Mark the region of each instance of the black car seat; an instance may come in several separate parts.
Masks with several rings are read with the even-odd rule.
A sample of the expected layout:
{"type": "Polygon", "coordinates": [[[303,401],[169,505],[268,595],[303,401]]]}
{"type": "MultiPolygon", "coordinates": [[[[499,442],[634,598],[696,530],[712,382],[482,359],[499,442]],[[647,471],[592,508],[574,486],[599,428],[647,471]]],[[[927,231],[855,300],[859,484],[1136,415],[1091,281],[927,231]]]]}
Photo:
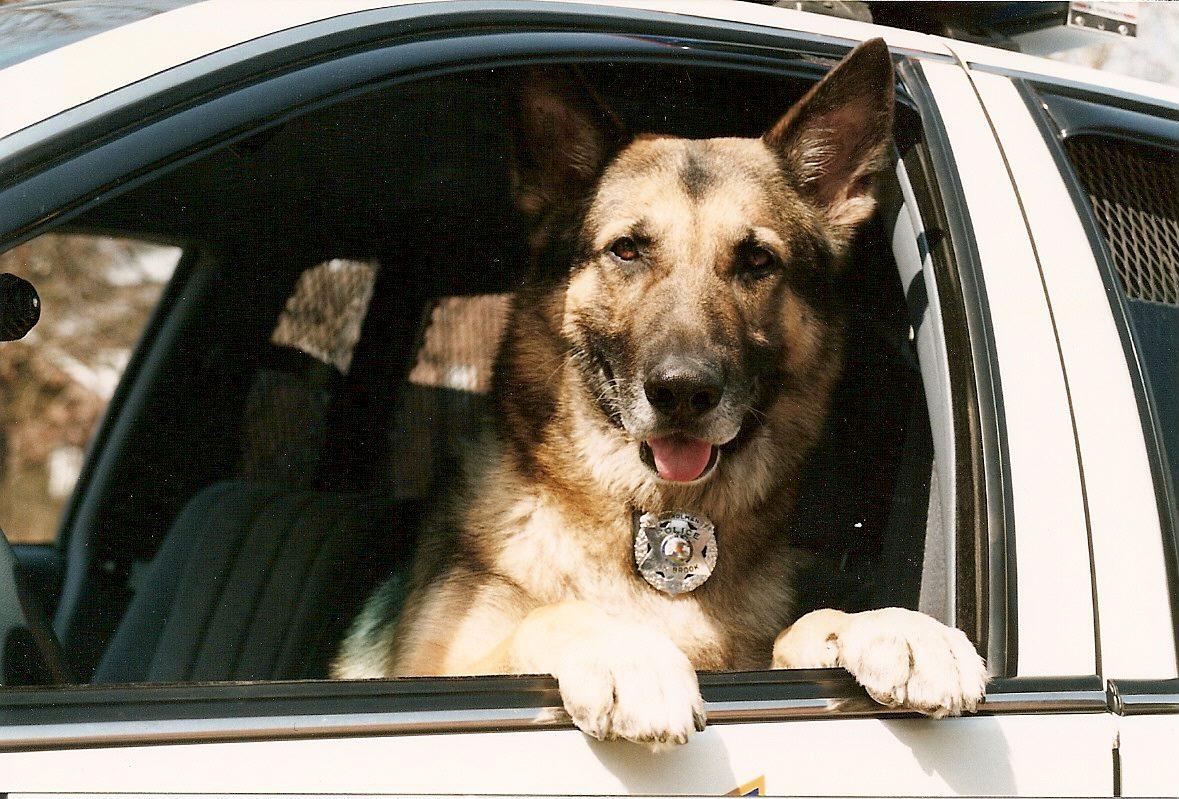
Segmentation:
{"type": "Polygon", "coordinates": [[[408,535],[416,526],[418,513],[415,506],[366,495],[333,494],[231,481],[210,486],[192,499],[174,523],[158,553],[142,576],[141,584],[92,680],[101,683],[323,678],[341,638],[369,592],[386,573],[397,549],[409,547],[408,535]]]}
{"type": "MultiPolygon", "coordinates": [[[[240,428],[240,456],[233,478],[207,487],[192,497],[174,520],[151,561],[133,576],[134,594],[91,680],[101,683],[292,679],[325,677],[340,640],[368,594],[400,563],[407,563],[418,521],[418,507],[356,482],[347,489],[326,491],[318,479],[328,442],[340,435],[331,424],[332,411],[360,377],[348,367],[372,286],[372,267],[358,262],[332,261],[307,270],[289,300],[270,344],[260,348],[240,428]]],[[[397,324],[383,318],[374,323],[390,336],[398,332],[397,324]]]]}

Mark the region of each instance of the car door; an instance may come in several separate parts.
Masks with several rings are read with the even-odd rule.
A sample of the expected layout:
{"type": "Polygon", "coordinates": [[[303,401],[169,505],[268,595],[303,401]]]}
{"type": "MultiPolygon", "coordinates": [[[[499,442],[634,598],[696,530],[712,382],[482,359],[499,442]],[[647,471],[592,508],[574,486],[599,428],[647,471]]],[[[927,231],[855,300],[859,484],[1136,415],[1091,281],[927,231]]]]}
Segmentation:
{"type": "Polygon", "coordinates": [[[1124,795],[1173,793],[1179,785],[1173,754],[1179,741],[1175,717],[1175,474],[1176,358],[1179,249],[1168,232],[1179,224],[1173,200],[1179,142],[1179,107],[1163,88],[1137,84],[1120,91],[1061,79],[977,68],[970,73],[1003,144],[1005,156],[1019,190],[1051,302],[1070,387],[1073,418],[1084,474],[1100,628],[1099,661],[1117,712],[1119,786],[1124,795]]]}
{"type": "MultiPolygon", "coordinates": [[[[314,106],[391,78],[536,59],[656,62],[674,55],[686,63],[764,71],[800,70],[799,61],[842,54],[853,42],[881,33],[894,45],[906,112],[917,122],[912,141],[899,143],[890,237],[908,296],[934,437],[941,543],[940,614],[967,630],[984,650],[994,676],[984,708],[971,717],[933,720],[875,707],[842,671],[701,674],[711,725],[687,745],[658,755],[630,743],[593,741],[571,727],[550,679],[529,677],[381,681],[4,688],[0,717],[0,788],[11,793],[104,792],[715,794],[1108,794],[1114,789],[1116,731],[1099,671],[1091,556],[1081,471],[1064,367],[1048,298],[1005,159],[966,70],[926,37],[764,9],[709,8],[734,19],[706,19],[698,6],[652,10],[488,2],[428,6],[351,3],[352,16],[297,2],[274,7],[265,20],[235,4],[199,4],[140,23],[165,39],[188,28],[215,32],[220,50],[147,76],[90,102],[76,96],[22,101],[3,154],[0,210],[5,246],[38,234],[168,168],[314,106]],[[264,37],[287,14],[300,25],[264,37]]],[[[106,58],[135,38],[135,25],[80,43],[87,58],[106,58]]],[[[42,68],[67,65],[80,53],[66,49],[42,56],[42,68]]]]}

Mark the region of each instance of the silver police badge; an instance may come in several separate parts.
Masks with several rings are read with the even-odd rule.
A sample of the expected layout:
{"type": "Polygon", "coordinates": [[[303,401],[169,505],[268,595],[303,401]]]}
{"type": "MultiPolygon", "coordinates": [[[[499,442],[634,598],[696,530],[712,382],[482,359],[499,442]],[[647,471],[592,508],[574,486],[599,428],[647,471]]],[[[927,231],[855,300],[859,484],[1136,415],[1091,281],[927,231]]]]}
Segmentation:
{"type": "Polygon", "coordinates": [[[712,574],[717,558],[717,547],[714,525],[706,518],[682,512],[672,512],[660,514],[644,513],[638,519],[634,545],[635,562],[641,575],[654,588],[673,596],[693,590],[703,584],[712,574]]]}

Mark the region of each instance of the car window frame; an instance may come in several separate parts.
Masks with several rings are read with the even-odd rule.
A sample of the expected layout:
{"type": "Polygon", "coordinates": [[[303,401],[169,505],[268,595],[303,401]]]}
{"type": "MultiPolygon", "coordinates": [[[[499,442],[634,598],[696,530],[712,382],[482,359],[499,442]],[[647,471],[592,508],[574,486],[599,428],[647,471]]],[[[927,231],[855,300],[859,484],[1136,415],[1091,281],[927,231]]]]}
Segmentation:
{"type": "MultiPolygon", "coordinates": [[[[185,684],[81,685],[55,689],[35,688],[0,689],[0,753],[50,748],[63,749],[177,743],[330,738],[345,735],[374,736],[576,729],[563,709],[555,680],[545,675],[514,675],[376,680],[185,684]]],[[[913,711],[876,705],[847,673],[836,668],[753,672],[701,672],[699,678],[710,726],[762,722],[915,718],[913,711]]],[[[989,684],[986,702],[977,710],[980,717],[1050,713],[1057,715],[1106,713],[1108,706],[1107,690],[1098,677],[1067,677],[999,678],[989,684]]]]}
{"type": "MultiPolygon", "coordinates": [[[[595,57],[668,58],[668,42],[677,44],[676,62],[781,72],[789,67],[787,53],[838,58],[855,43],[826,37],[648,13],[576,15],[561,11],[546,15],[507,13],[493,19],[505,32],[455,32],[453,23],[471,21],[461,7],[444,26],[436,17],[424,17],[430,30],[406,31],[407,8],[372,11],[373,22],[361,32],[342,30],[338,20],[276,35],[274,42],[242,44],[241,61],[227,67],[222,52],[195,78],[191,63],[178,75],[158,75],[161,87],[176,83],[168,99],[130,105],[144,115],[133,125],[116,98],[103,98],[91,123],[107,128],[90,149],[79,150],[75,130],[62,132],[31,159],[23,153],[17,181],[0,188],[0,213],[14,211],[15,227],[0,233],[0,247],[29,238],[155,176],[295,116],[377,88],[452,70],[511,64],[523,58],[587,59],[595,57]],[[42,193],[53,199],[35,212],[17,213],[17,198],[42,193]],[[99,166],[104,162],[131,171],[132,179],[114,186],[99,166]],[[264,47],[280,47],[284,58],[299,56],[299,68],[279,73],[274,52],[264,47]],[[307,56],[306,42],[328,43],[322,59],[307,56]],[[86,174],[88,183],[69,185],[64,175],[86,174]],[[252,81],[240,73],[262,68],[252,81]],[[287,100],[294,95],[303,99],[293,107],[287,100]]],[[[970,368],[960,371],[962,407],[956,402],[955,447],[964,447],[958,462],[965,482],[954,490],[966,493],[972,513],[959,512],[959,536],[981,554],[972,587],[991,599],[970,613],[1002,678],[992,685],[988,712],[1100,712],[1106,708],[1104,690],[1087,677],[1030,683],[1009,668],[1015,643],[1008,520],[1011,510],[1001,462],[1002,400],[986,367],[993,361],[993,345],[987,345],[985,291],[971,275],[973,237],[948,147],[939,142],[937,108],[921,91],[920,66],[913,57],[897,51],[901,76],[933,140],[910,173],[923,175],[931,219],[946,219],[949,233],[936,260],[945,304],[962,304],[954,313],[966,334],[956,343],[970,368]],[[1007,702],[1008,693],[1024,698],[1007,702]]],[[[844,716],[865,695],[840,671],[820,675],[774,672],[701,676],[706,696],[740,695],[732,720],[844,716]],[[776,685],[768,700],[749,694],[776,685]]],[[[271,691],[277,683],[260,683],[253,690],[225,685],[136,687],[135,691],[203,694],[220,707],[218,718],[236,718],[233,690],[271,691]]],[[[64,687],[61,695],[88,696],[91,713],[124,695],[111,686],[64,687]]],[[[563,725],[551,696],[543,692],[545,705],[530,707],[529,729],[563,725]]],[[[529,678],[468,678],[463,692],[474,697],[482,688],[481,680],[507,680],[528,692],[529,678]]],[[[305,690],[329,705],[340,683],[307,682],[305,690]]],[[[712,718],[723,722],[729,710],[709,707],[712,718]]],[[[875,717],[894,713],[874,705],[864,715],[875,717]]],[[[19,709],[8,712],[12,724],[22,726],[19,709]]],[[[390,693],[395,683],[382,683],[381,694],[390,693]]],[[[52,701],[18,705],[43,708],[52,701]]],[[[486,722],[497,728],[503,717],[486,722]]]]}

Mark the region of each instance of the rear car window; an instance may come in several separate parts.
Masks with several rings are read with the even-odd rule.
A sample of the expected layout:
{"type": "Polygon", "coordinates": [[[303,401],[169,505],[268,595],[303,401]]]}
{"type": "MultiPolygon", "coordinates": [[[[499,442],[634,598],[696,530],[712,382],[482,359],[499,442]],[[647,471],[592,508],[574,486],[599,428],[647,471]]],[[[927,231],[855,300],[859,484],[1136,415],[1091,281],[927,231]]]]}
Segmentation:
{"type": "Polygon", "coordinates": [[[1086,135],[1067,139],[1064,146],[1089,200],[1127,300],[1127,306],[1147,387],[1152,398],[1172,487],[1179,485],[1179,348],[1179,155],[1165,148],[1106,136],[1086,135]]]}
{"type": "Polygon", "coordinates": [[[37,287],[45,310],[40,324],[23,339],[0,346],[0,523],[12,543],[45,543],[55,539],[62,510],[81,471],[85,450],[130,358],[133,349],[180,258],[181,249],[132,240],[98,236],[47,234],[0,255],[0,271],[22,276],[37,287]]]}
{"type": "Polygon", "coordinates": [[[408,378],[411,383],[416,385],[485,394],[490,388],[493,363],[507,318],[512,295],[504,293],[464,297],[447,297],[439,299],[432,310],[430,322],[408,378]]]}

